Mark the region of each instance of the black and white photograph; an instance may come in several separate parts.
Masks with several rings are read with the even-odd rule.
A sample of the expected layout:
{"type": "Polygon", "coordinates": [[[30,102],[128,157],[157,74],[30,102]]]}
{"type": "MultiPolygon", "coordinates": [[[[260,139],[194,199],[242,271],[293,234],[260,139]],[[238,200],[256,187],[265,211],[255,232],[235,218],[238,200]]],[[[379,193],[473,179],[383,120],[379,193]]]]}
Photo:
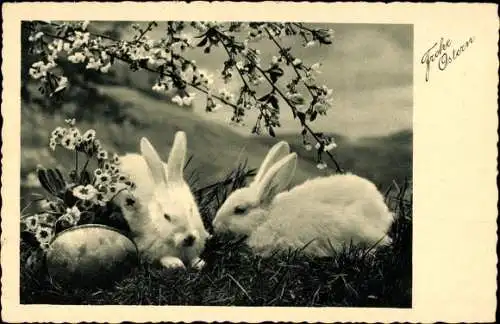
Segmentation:
{"type": "Polygon", "coordinates": [[[140,305],[412,307],[412,59],[413,29],[411,25],[329,24],[290,22],[124,21],[22,21],[21,157],[21,302],[51,304],[117,304],[140,305]]]}
{"type": "Polygon", "coordinates": [[[82,3],[66,4],[10,4],[4,7],[2,66],[2,195],[1,226],[2,318],[16,322],[32,319],[47,321],[279,321],[365,321],[388,322],[481,321],[493,315],[496,229],[496,129],[497,58],[498,20],[490,6],[356,4],[272,3],[82,3]],[[473,23],[464,17],[477,15],[473,23]]]}

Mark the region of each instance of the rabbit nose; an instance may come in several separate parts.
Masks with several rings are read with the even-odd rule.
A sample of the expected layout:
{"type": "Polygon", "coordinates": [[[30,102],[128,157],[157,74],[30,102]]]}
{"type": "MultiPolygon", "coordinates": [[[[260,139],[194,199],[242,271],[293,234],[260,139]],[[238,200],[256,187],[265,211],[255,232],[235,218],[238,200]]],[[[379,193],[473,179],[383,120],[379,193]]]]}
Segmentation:
{"type": "Polygon", "coordinates": [[[196,237],[194,235],[190,234],[186,236],[183,241],[183,245],[188,247],[193,246],[194,242],[196,241],[196,237]]]}

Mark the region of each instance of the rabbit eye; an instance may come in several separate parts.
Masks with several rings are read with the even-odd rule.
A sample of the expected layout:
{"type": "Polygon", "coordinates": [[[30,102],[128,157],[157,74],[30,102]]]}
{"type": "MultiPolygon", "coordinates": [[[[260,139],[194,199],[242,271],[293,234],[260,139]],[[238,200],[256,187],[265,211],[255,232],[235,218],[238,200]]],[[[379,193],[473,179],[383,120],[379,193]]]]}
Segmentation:
{"type": "Polygon", "coordinates": [[[171,216],[165,213],[164,215],[163,215],[166,220],[171,221],[171,216]]]}
{"type": "Polygon", "coordinates": [[[248,209],[242,206],[237,206],[236,208],[235,206],[234,212],[235,214],[240,215],[244,214],[246,211],[248,209]]]}

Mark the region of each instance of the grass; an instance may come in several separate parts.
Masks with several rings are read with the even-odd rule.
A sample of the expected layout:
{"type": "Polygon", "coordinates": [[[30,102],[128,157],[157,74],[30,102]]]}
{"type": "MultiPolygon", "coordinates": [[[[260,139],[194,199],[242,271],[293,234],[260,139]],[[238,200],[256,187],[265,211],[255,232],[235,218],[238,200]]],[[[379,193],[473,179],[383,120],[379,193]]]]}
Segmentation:
{"type": "MultiPolygon", "coordinates": [[[[246,246],[241,238],[229,236],[217,236],[208,242],[203,256],[208,265],[200,272],[190,271],[169,271],[147,264],[141,264],[125,277],[109,287],[77,288],[65,288],[52,282],[45,269],[43,262],[27,262],[31,249],[25,241],[21,246],[21,304],[97,304],[154,305],[255,306],[326,306],[377,307],[411,307],[411,203],[401,198],[410,187],[394,188],[387,195],[388,203],[398,216],[390,232],[394,243],[372,255],[358,247],[347,246],[340,252],[327,258],[311,258],[300,254],[300,251],[283,251],[267,259],[254,255],[246,246]]],[[[242,167],[229,174],[225,181],[197,194],[205,224],[209,224],[217,206],[232,190],[243,185],[247,170],[242,167]]]]}

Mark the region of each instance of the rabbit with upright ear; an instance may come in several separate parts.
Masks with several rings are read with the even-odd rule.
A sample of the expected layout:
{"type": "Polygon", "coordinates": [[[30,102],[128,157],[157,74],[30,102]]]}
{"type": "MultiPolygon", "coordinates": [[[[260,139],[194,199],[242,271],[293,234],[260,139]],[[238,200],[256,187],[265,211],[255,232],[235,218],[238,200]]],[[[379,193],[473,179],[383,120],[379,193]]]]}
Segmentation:
{"type": "Polygon", "coordinates": [[[188,185],[183,178],[183,172],[187,147],[185,132],[177,132],[174,141],[167,163],[163,162],[156,150],[147,138],[142,138],[140,142],[141,155],[132,153],[122,156],[120,160],[122,171],[128,174],[135,183],[135,189],[129,192],[123,191],[118,197],[118,202],[131,229],[132,235],[140,253],[141,257],[152,262],[160,262],[165,268],[183,268],[187,265],[199,269],[204,265],[204,261],[200,259],[200,255],[203,250],[207,239],[209,235],[204,226],[195,199],[188,185]]]}
{"type": "Polygon", "coordinates": [[[384,201],[383,196],[371,181],[349,173],[311,179],[286,191],[296,169],[297,157],[296,153],[290,153],[288,144],[280,142],[271,149],[262,164],[253,182],[247,187],[236,190],[230,195],[219,209],[213,221],[215,233],[228,232],[247,236],[246,242],[254,252],[265,257],[280,250],[301,249],[303,253],[320,257],[331,256],[334,251],[338,251],[345,245],[360,244],[377,247],[390,244],[391,240],[387,234],[393,220],[393,216],[384,201]]]}

